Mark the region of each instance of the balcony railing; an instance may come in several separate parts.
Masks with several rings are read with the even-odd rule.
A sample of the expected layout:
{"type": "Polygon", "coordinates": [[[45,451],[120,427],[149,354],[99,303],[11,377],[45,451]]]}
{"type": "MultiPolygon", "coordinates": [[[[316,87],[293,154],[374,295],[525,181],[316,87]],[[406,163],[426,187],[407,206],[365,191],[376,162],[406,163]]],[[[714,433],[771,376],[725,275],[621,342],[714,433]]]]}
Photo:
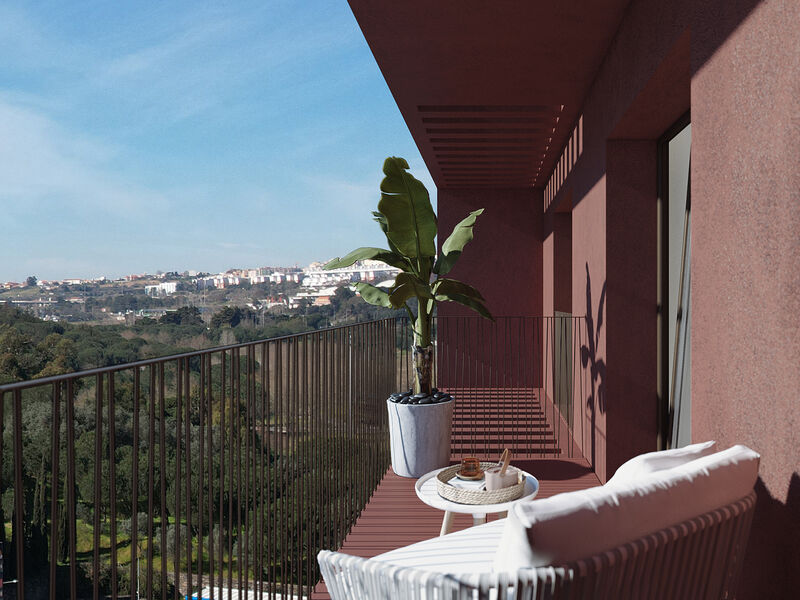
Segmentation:
{"type": "Polygon", "coordinates": [[[319,577],[314,557],[318,548],[338,546],[389,465],[384,400],[396,387],[396,337],[394,320],[384,320],[0,386],[2,502],[5,557],[5,597],[52,598],[117,597],[172,598],[206,587],[211,598],[228,597],[231,589],[253,590],[267,598],[304,596],[319,577]]]}
{"type": "MultiPolygon", "coordinates": [[[[241,589],[260,599],[307,597],[320,575],[314,558],[320,548],[338,548],[389,466],[385,399],[392,391],[410,387],[410,328],[407,321],[388,319],[0,386],[0,539],[5,557],[5,598],[201,598],[237,598],[241,589]]],[[[454,458],[464,454],[494,455],[505,444],[519,456],[567,456],[573,452],[572,428],[582,417],[583,400],[575,381],[584,320],[559,317],[500,318],[496,323],[465,317],[440,317],[436,323],[439,386],[457,395],[452,448],[454,458]]]]}
{"type": "MultiPolygon", "coordinates": [[[[477,316],[440,316],[435,318],[433,332],[436,354],[434,379],[440,388],[452,393],[457,399],[454,409],[453,435],[451,449],[453,460],[468,455],[495,459],[507,446],[517,458],[572,457],[579,453],[581,438],[585,430],[588,388],[581,365],[584,357],[588,360],[591,346],[587,341],[585,317],[561,316],[501,316],[493,322],[477,316]]],[[[411,329],[405,320],[401,327],[400,388],[409,388],[412,370],[410,359],[411,329]]]]}

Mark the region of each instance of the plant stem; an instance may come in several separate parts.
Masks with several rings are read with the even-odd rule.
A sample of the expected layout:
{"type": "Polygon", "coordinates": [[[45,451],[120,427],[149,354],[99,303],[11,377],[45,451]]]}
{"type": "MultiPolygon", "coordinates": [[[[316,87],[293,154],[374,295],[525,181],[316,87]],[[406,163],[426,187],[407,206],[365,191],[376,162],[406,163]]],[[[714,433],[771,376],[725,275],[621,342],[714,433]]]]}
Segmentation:
{"type": "Polygon", "coordinates": [[[412,354],[414,366],[414,392],[430,394],[432,389],[433,355],[433,350],[431,342],[431,315],[428,311],[428,301],[418,298],[418,309],[412,354]]]}

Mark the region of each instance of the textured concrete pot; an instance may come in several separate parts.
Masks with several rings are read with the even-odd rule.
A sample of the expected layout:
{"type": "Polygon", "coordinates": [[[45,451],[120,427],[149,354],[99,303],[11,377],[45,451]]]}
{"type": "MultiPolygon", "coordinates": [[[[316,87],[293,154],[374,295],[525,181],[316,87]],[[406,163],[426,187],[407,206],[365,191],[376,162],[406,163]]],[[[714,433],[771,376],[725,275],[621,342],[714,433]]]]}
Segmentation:
{"type": "Polygon", "coordinates": [[[453,400],[441,403],[426,405],[399,404],[387,400],[389,419],[391,454],[391,464],[395,473],[401,477],[417,478],[430,471],[448,465],[450,460],[451,432],[453,405],[453,400]]]}

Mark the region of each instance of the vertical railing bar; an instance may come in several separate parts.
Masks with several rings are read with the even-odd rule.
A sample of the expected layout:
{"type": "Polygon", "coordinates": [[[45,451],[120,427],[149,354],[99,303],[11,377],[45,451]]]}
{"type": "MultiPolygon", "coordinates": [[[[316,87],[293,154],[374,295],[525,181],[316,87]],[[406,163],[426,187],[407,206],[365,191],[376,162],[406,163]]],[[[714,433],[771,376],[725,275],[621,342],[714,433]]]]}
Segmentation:
{"type": "Polygon", "coordinates": [[[245,481],[244,492],[245,496],[244,527],[244,545],[245,549],[244,556],[244,585],[246,590],[249,590],[250,545],[250,538],[249,533],[250,525],[249,521],[250,503],[250,451],[251,449],[250,438],[252,431],[252,424],[250,418],[253,369],[252,371],[251,357],[252,345],[248,345],[246,349],[246,379],[245,442],[245,481]]]}
{"type": "Polygon", "coordinates": [[[69,587],[71,600],[76,600],[77,596],[77,547],[75,481],[75,427],[74,404],[74,380],[70,377],[67,381],[67,417],[66,422],[67,444],[67,488],[66,492],[67,504],[68,532],[68,544],[70,579],[69,587]]]}
{"type": "MultiPolygon", "coordinates": [[[[100,520],[102,501],[102,412],[103,386],[103,375],[99,373],[96,377],[95,433],[95,453],[94,476],[94,508],[93,531],[93,574],[99,573],[100,530],[101,526],[100,520]]],[[[99,600],[99,577],[93,576],[93,600],[99,600]]]]}
{"type": "MultiPolygon", "coordinates": [[[[277,342],[276,367],[276,376],[278,411],[278,420],[277,439],[279,443],[279,483],[275,490],[276,494],[276,505],[280,489],[285,489],[286,482],[285,480],[288,439],[284,436],[285,418],[285,412],[289,409],[284,396],[284,351],[289,342],[283,341],[277,342]]],[[[277,536],[277,542],[285,560],[280,560],[281,590],[276,592],[283,596],[282,589],[287,579],[288,556],[286,542],[285,531],[287,515],[285,515],[286,507],[285,499],[281,498],[280,506],[282,514],[276,514],[277,536]]]]}
{"type": "Polygon", "coordinates": [[[232,600],[233,580],[233,543],[232,538],[234,525],[233,518],[233,496],[234,492],[233,485],[234,474],[233,469],[233,458],[235,450],[234,445],[234,430],[235,426],[234,419],[234,403],[235,389],[234,384],[235,362],[235,353],[232,349],[230,352],[229,384],[230,388],[228,393],[229,407],[228,448],[229,446],[227,471],[228,477],[228,513],[227,543],[228,549],[228,600],[232,600]]]}
{"type": "MultiPolygon", "coordinates": [[[[53,386],[52,396],[53,402],[51,445],[51,495],[50,528],[50,563],[49,567],[50,599],[56,600],[57,583],[56,579],[57,575],[58,545],[58,492],[60,488],[59,483],[60,443],[60,429],[61,423],[60,408],[62,388],[60,382],[55,382],[53,386]]],[[[5,528],[4,521],[0,526],[5,528]]],[[[2,436],[2,429],[0,429],[0,436],[2,436]]]]}
{"type": "MultiPolygon", "coordinates": [[[[555,427],[555,410],[556,400],[555,396],[556,378],[556,364],[555,349],[557,332],[556,331],[556,318],[553,316],[548,316],[550,323],[550,343],[548,347],[548,351],[551,366],[550,373],[552,377],[553,393],[553,397],[551,398],[550,421],[554,429],[555,427]]],[[[543,438],[543,447],[545,447],[546,440],[543,438]]]]}
{"type": "MultiPolygon", "coordinates": [[[[324,426],[326,433],[326,442],[329,443],[335,439],[332,434],[330,419],[330,388],[329,384],[330,370],[330,355],[332,348],[330,341],[330,333],[327,331],[322,333],[323,339],[323,365],[322,388],[324,426]]],[[[324,540],[325,547],[333,547],[333,541],[331,535],[331,529],[329,525],[332,517],[332,498],[326,498],[323,515],[326,526],[324,532],[324,540]]],[[[330,464],[336,465],[335,456],[333,456],[330,464]]],[[[330,452],[334,451],[333,445],[330,452]]]]}
{"type": "Polygon", "coordinates": [[[208,511],[208,539],[210,600],[215,600],[216,570],[217,566],[214,553],[214,508],[213,503],[214,481],[213,474],[214,440],[213,433],[214,427],[213,394],[213,369],[212,354],[204,355],[207,375],[207,403],[208,417],[207,440],[208,462],[208,495],[207,499],[208,511]]]}
{"type": "Polygon", "coordinates": [[[133,408],[131,478],[131,490],[132,494],[131,509],[131,558],[129,574],[129,587],[131,599],[139,598],[139,581],[138,577],[139,569],[138,505],[139,501],[139,450],[140,442],[139,438],[140,416],[140,392],[141,384],[139,367],[134,367],[133,372],[133,408]]]}
{"type": "MultiPolygon", "coordinates": [[[[534,345],[528,343],[530,339],[528,335],[529,325],[532,330],[535,326],[535,319],[525,318],[523,321],[522,337],[525,355],[523,362],[524,377],[527,385],[531,390],[531,408],[528,414],[528,421],[529,425],[527,432],[533,431],[532,426],[533,419],[539,400],[539,395],[532,366],[535,364],[535,356],[534,345]]],[[[527,433],[524,437],[524,448],[527,456],[530,456],[530,437],[527,433]]]]}
{"type": "Polygon", "coordinates": [[[543,351],[544,366],[543,370],[544,384],[544,397],[545,401],[542,406],[542,413],[544,420],[542,429],[538,439],[537,450],[541,457],[546,456],[540,451],[543,444],[543,437],[546,430],[547,418],[547,394],[549,377],[551,373],[552,366],[549,361],[551,356],[550,349],[550,331],[552,323],[550,317],[544,317],[544,328],[543,351]]]}
{"type": "Polygon", "coordinates": [[[354,428],[354,437],[355,455],[353,460],[355,480],[358,486],[357,504],[353,508],[349,522],[350,527],[359,514],[365,500],[366,484],[366,479],[360,471],[363,466],[359,460],[362,442],[361,421],[361,415],[360,408],[363,401],[365,390],[364,371],[362,367],[362,356],[366,343],[366,324],[359,324],[356,331],[356,352],[354,352],[355,362],[353,369],[354,375],[353,384],[355,391],[352,405],[354,428]]]}
{"type": "Polygon", "coordinates": [[[182,464],[181,459],[181,451],[184,385],[184,362],[182,358],[175,361],[176,393],[175,436],[175,487],[174,510],[174,553],[173,562],[175,586],[174,592],[176,600],[180,599],[180,587],[181,526],[181,496],[182,492],[181,479],[182,464]]]}
{"type": "MultiPolygon", "coordinates": [[[[292,339],[292,356],[293,362],[292,373],[294,390],[292,395],[293,407],[292,413],[293,419],[293,426],[294,454],[301,460],[298,471],[299,479],[299,487],[294,493],[298,495],[294,504],[297,517],[301,517],[303,508],[302,501],[305,482],[302,469],[302,446],[300,439],[302,432],[302,424],[300,408],[299,336],[292,339]]],[[[294,532],[293,539],[297,540],[296,555],[296,560],[293,566],[293,575],[296,579],[292,580],[293,588],[290,587],[290,595],[294,589],[300,589],[302,574],[302,530],[294,532]]],[[[297,527],[301,527],[301,518],[295,520],[297,527]]]]}
{"type": "Polygon", "coordinates": [[[241,414],[242,393],[241,386],[241,358],[240,347],[234,347],[235,365],[232,365],[232,372],[235,368],[236,378],[235,377],[236,400],[235,408],[236,422],[235,430],[236,448],[236,466],[234,470],[236,478],[236,496],[237,538],[237,583],[240,596],[243,587],[242,572],[242,491],[241,487],[242,451],[241,427],[242,429],[241,414]]]}
{"type": "MultiPolygon", "coordinates": [[[[342,442],[343,437],[342,433],[341,404],[342,393],[341,388],[341,354],[340,339],[342,334],[340,330],[335,330],[332,334],[334,341],[333,349],[334,353],[332,363],[333,388],[332,407],[333,411],[334,425],[336,433],[335,439],[339,447],[337,449],[340,454],[336,457],[337,463],[335,464],[341,465],[341,472],[346,474],[346,464],[341,455],[344,446],[342,442]]],[[[340,488],[337,492],[334,505],[335,545],[338,545],[341,539],[341,499],[347,483],[344,477],[340,477],[339,484],[340,488]]]]}
{"type": "Polygon", "coordinates": [[[156,393],[156,375],[155,364],[149,366],[149,393],[150,397],[149,410],[148,445],[148,528],[147,535],[148,539],[147,558],[146,588],[147,598],[154,597],[153,580],[153,526],[154,504],[154,490],[155,486],[154,477],[155,453],[155,415],[156,393]]]}
{"type": "Polygon", "coordinates": [[[14,529],[12,533],[12,538],[15,542],[16,559],[15,574],[17,581],[17,598],[24,600],[25,588],[24,557],[24,499],[22,457],[22,413],[21,390],[14,390],[12,394],[13,401],[14,453],[14,529]]]}
{"type": "MultiPolygon", "coordinates": [[[[198,502],[197,549],[197,560],[198,588],[203,589],[203,539],[204,499],[205,453],[205,437],[206,401],[207,396],[205,364],[206,355],[202,354],[199,356],[198,405],[199,428],[198,432],[199,448],[198,457],[197,498],[198,502]]],[[[187,593],[191,596],[193,590],[191,582],[187,593]]]]}
{"type": "Polygon", "coordinates": [[[117,529],[116,480],[116,429],[115,406],[115,372],[111,371],[108,375],[108,416],[109,464],[109,487],[110,515],[111,521],[110,528],[111,562],[110,566],[111,574],[111,592],[112,600],[117,600],[118,594],[117,551],[117,529]]]}
{"type": "Polygon", "coordinates": [[[267,496],[269,500],[269,506],[267,522],[268,562],[267,568],[269,575],[268,579],[270,587],[268,589],[268,597],[274,599],[276,571],[274,564],[275,550],[275,511],[271,509],[275,504],[274,468],[270,469],[272,462],[272,415],[273,411],[272,402],[276,396],[271,393],[272,386],[271,382],[274,377],[270,377],[270,368],[271,364],[270,349],[271,345],[268,341],[265,345],[265,357],[267,404],[265,415],[267,431],[266,437],[267,443],[267,469],[266,474],[267,496]]]}
{"type": "Polygon", "coordinates": [[[268,343],[262,343],[261,348],[261,366],[260,370],[261,380],[261,398],[260,428],[261,434],[259,438],[259,493],[260,497],[259,508],[259,514],[258,571],[259,575],[258,594],[259,600],[263,600],[265,572],[264,557],[265,546],[264,539],[266,525],[265,520],[265,474],[264,449],[265,441],[269,436],[269,421],[266,403],[267,393],[267,349],[268,343]]]}
{"type": "MultiPolygon", "coordinates": [[[[310,392],[309,385],[310,381],[309,372],[310,368],[308,346],[311,334],[305,334],[302,338],[303,342],[302,353],[303,381],[302,396],[304,428],[303,443],[305,458],[304,463],[309,473],[313,474],[312,443],[313,443],[311,422],[309,408],[310,392]]],[[[313,552],[313,547],[311,534],[313,527],[312,519],[313,511],[311,501],[311,486],[312,480],[309,480],[305,486],[304,491],[305,517],[302,521],[305,526],[305,535],[307,554],[304,560],[306,589],[307,595],[311,594],[311,568],[313,552]]]]}
{"type": "Polygon", "coordinates": [[[166,409],[165,405],[166,399],[165,362],[158,362],[159,370],[159,452],[160,471],[159,475],[160,493],[160,510],[161,566],[160,575],[161,597],[165,598],[168,592],[167,551],[167,523],[166,476],[166,409]]]}
{"type": "MultiPolygon", "coordinates": [[[[315,556],[318,549],[323,548],[321,539],[325,522],[321,520],[321,494],[322,482],[320,465],[322,464],[322,457],[319,451],[322,433],[319,428],[320,410],[320,393],[319,349],[320,333],[314,333],[312,337],[311,350],[311,384],[312,394],[311,413],[312,417],[311,421],[312,427],[311,435],[312,443],[312,463],[318,467],[314,469],[314,492],[313,515],[319,519],[319,527],[312,527],[315,534],[312,538],[314,544],[308,556],[315,556]]],[[[312,566],[312,576],[309,581],[310,591],[314,587],[319,573],[314,560],[312,566]]]]}
{"type": "Polygon", "coordinates": [[[185,357],[184,373],[184,392],[185,396],[184,403],[185,422],[184,439],[185,453],[186,461],[185,468],[186,522],[187,552],[186,560],[187,564],[186,570],[187,582],[186,594],[191,595],[193,583],[193,568],[192,546],[193,544],[192,517],[191,480],[191,461],[192,457],[191,446],[191,428],[190,424],[191,412],[191,386],[190,357],[185,357]]]}
{"type": "MultiPolygon", "coordinates": [[[[225,577],[224,548],[224,542],[223,538],[227,537],[227,532],[224,526],[225,522],[224,517],[225,483],[225,448],[227,444],[225,442],[225,430],[226,424],[225,420],[226,398],[227,400],[226,387],[227,383],[226,376],[226,350],[221,351],[221,369],[220,384],[221,388],[220,405],[220,414],[219,443],[220,457],[219,470],[220,476],[219,499],[219,522],[218,526],[219,536],[219,549],[218,553],[220,570],[218,583],[220,590],[222,589],[225,577]]],[[[223,592],[220,591],[220,600],[222,600],[223,592]]],[[[228,596],[229,600],[232,596],[230,590],[228,596]]]]}
{"type": "Polygon", "coordinates": [[[532,409],[533,399],[533,395],[526,382],[523,362],[525,358],[524,354],[526,350],[524,340],[524,333],[525,321],[524,317],[520,316],[516,318],[517,322],[517,331],[515,339],[516,346],[516,385],[520,390],[519,394],[525,406],[525,412],[517,412],[514,421],[515,430],[514,435],[515,444],[520,444],[515,452],[517,453],[524,443],[524,433],[521,432],[520,425],[524,418],[524,414],[532,409]]]}
{"type": "MultiPolygon", "coordinates": [[[[312,361],[313,409],[313,429],[312,433],[313,447],[313,462],[316,466],[315,488],[316,492],[315,503],[315,513],[319,519],[319,527],[314,528],[316,533],[314,551],[310,554],[315,555],[318,549],[324,548],[323,539],[325,522],[322,518],[322,470],[321,466],[323,459],[320,449],[323,433],[320,426],[321,412],[321,384],[320,361],[320,333],[315,333],[313,337],[312,352],[312,361]]],[[[318,579],[319,571],[315,562],[313,563],[314,571],[313,584],[318,579]]]]}

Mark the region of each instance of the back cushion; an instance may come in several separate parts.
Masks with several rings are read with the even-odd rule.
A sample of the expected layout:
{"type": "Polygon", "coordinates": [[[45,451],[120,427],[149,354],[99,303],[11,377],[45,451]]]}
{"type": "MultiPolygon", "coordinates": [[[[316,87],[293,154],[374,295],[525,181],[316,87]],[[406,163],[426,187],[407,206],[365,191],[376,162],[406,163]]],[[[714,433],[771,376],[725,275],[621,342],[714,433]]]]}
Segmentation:
{"type": "Polygon", "coordinates": [[[673,468],[716,452],[716,441],[708,441],[679,448],[643,454],[636,456],[619,467],[612,478],[605,485],[613,485],[623,481],[629,481],[647,474],[658,471],[673,468]]]}
{"type": "Polygon", "coordinates": [[[587,557],[734,502],[744,497],[753,489],[758,473],[759,454],[744,446],[738,445],[721,452],[702,457],[682,465],[644,475],[636,480],[556,495],[549,498],[517,504],[509,514],[495,559],[494,567],[496,572],[515,572],[518,568],[557,565],[587,557]]]}

